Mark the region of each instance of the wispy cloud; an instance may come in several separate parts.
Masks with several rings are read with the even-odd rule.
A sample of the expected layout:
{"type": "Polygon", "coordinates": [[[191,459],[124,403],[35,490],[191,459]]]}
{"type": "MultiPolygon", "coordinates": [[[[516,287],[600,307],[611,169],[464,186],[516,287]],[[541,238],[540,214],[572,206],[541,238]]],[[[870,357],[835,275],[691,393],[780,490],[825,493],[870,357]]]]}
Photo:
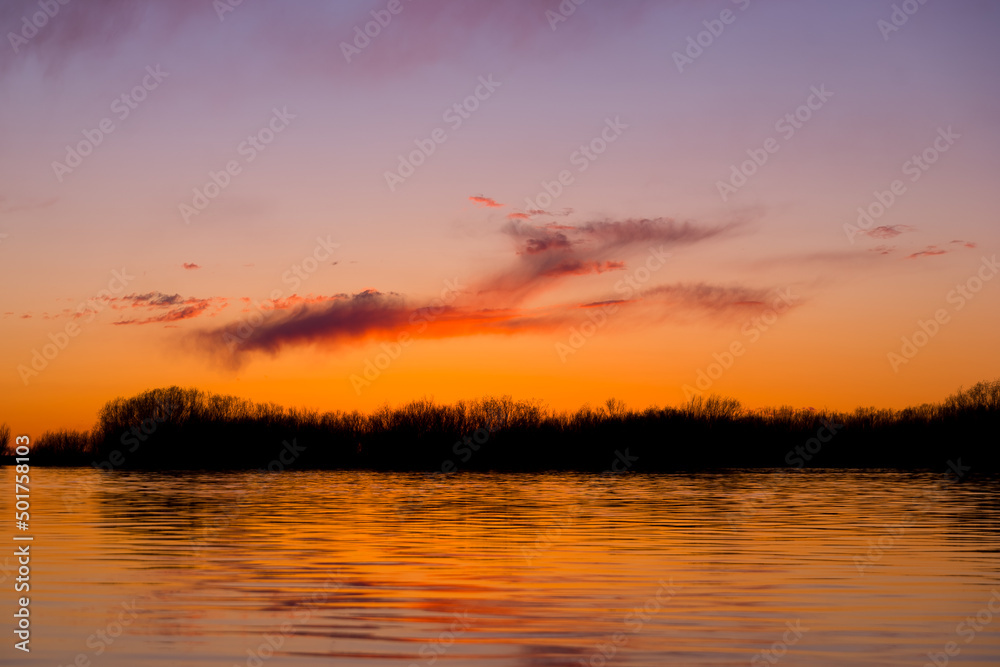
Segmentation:
{"type": "Polygon", "coordinates": [[[202,268],[198,264],[194,263],[187,263],[187,262],[182,265],[184,269],[190,270],[194,270],[202,268]]]}
{"type": "Polygon", "coordinates": [[[891,239],[904,233],[916,231],[916,228],[909,225],[898,224],[898,225],[881,226],[862,232],[871,238],[878,239],[891,239]]]}
{"type": "Polygon", "coordinates": [[[637,251],[703,242],[731,233],[739,223],[708,225],[657,218],[593,221],[577,225],[552,223],[537,225],[515,220],[504,225],[500,232],[513,243],[514,258],[506,268],[485,275],[460,292],[450,305],[434,307],[432,301],[408,300],[398,293],[369,290],[350,295],[291,297],[274,303],[273,313],[247,336],[238,336],[233,325],[208,328],[189,335],[196,345],[227,367],[238,367],[255,353],[278,355],[285,347],[309,345],[331,348],[373,339],[390,340],[403,330],[423,339],[492,334],[508,335],[552,331],[577,323],[580,309],[605,304],[621,304],[633,316],[645,313],[645,317],[684,319],[685,313],[714,314],[720,318],[761,308],[769,290],[712,285],[702,283],[661,286],[630,300],[606,298],[581,304],[577,301],[560,305],[531,306],[526,300],[531,295],[574,278],[627,269],[626,257],[637,251]],[[227,343],[226,334],[237,335],[242,342],[237,347],[227,343]],[[607,256],[621,252],[620,258],[607,256]]]}
{"type": "Polygon", "coordinates": [[[192,305],[176,308],[162,314],[139,319],[125,319],[114,322],[115,325],[130,325],[128,324],[142,325],[156,323],[172,322],[194,318],[204,313],[212,304],[208,301],[203,301],[192,305]]]}
{"type": "MultiPolygon", "coordinates": [[[[575,210],[571,208],[565,208],[557,212],[555,212],[539,209],[529,209],[525,212],[517,214],[521,219],[529,219],[533,217],[565,217],[571,215],[575,210]]],[[[515,214],[511,214],[509,217],[513,218],[515,214]]]]}
{"type": "MultiPolygon", "coordinates": [[[[936,245],[929,245],[923,250],[908,255],[905,259],[918,259],[922,258],[942,255],[953,251],[947,250],[936,245]]],[[[976,243],[959,240],[952,240],[949,245],[959,245],[961,248],[974,249],[978,247],[976,243]]]]}
{"type": "Polygon", "coordinates": [[[470,196],[469,200],[480,207],[491,208],[499,208],[504,206],[504,204],[498,202],[491,198],[480,196],[470,196]]]}
{"type": "Polygon", "coordinates": [[[666,218],[646,219],[606,220],[575,225],[548,224],[539,226],[515,221],[506,224],[501,231],[518,243],[518,253],[531,255],[556,250],[567,250],[576,246],[598,252],[643,243],[690,244],[719,236],[735,229],[736,223],[713,226],[702,225],[689,222],[679,222],[666,218]]]}
{"type": "MultiPolygon", "coordinates": [[[[186,299],[179,294],[170,295],[160,292],[150,292],[143,294],[131,294],[116,298],[111,300],[113,304],[121,304],[136,308],[163,308],[177,305],[186,301],[186,299]]],[[[190,296],[187,300],[197,300],[190,296]]]]}
{"type": "Polygon", "coordinates": [[[579,308],[594,308],[614,305],[630,303],[634,302],[634,300],[617,299],[609,299],[607,300],[590,302],[579,305],[579,308]]]}
{"type": "Polygon", "coordinates": [[[641,296],[644,303],[657,304],[661,309],[661,314],[671,316],[695,314],[721,319],[728,319],[734,317],[744,317],[770,308],[779,297],[778,292],[773,288],[756,288],[739,285],[719,285],[702,282],[693,282],[656,286],[644,291],[641,296]]]}
{"type": "Polygon", "coordinates": [[[572,259],[560,263],[552,268],[546,270],[542,275],[547,276],[598,274],[606,271],[621,270],[625,268],[625,263],[621,261],[607,261],[603,262],[593,261],[584,261],[572,259]]]}
{"type": "Polygon", "coordinates": [[[948,251],[945,250],[932,245],[921,251],[908,255],[905,259],[916,259],[947,254],[948,251]]]}
{"type": "Polygon", "coordinates": [[[541,225],[516,220],[505,223],[501,231],[513,241],[517,260],[503,270],[480,280],[474,285],[474,292],[497,300],[497,305],[509,306],[517,305],[540,291],[554,288],[564,277],[625,268],[624,256],[639,248],[646,250],[650,247],[672,247],[705,242],[734,232],[743,223],[737,222],[713,225],[682,222],[667,218],[600,220],[576,225],[552,223],[541,225]]]}
{"type": "MultiPolygon", "coordinates": [[[[270,300],[269,305],[275,310],[287,310],[302,305],[330,302],[340,299],[347,298],[348,295],[344,294],[331,295],[327,296],[310,294],[306,296],[301,296],[297,294],[293,294],[288,297],[270,300]]],[[[249,306],[254,301],[248,297],[243,297],[239,299],[247,305],[242,310],[242,312],[251,312],[253,309],[249,306]]]]}
{"type": "Polygon", "coordinates": [[[532,308],[477,306],[473,300],[446,306],[410,303],[400,295],[369,290],[353,295],[341,295],[299,305],[285,312],[277,312],[245,336],[233,325],[210,328],[188,334],[187,338],[223,367],[237,369],[256,354],[276,356],[286,348],[309,345],[328,350],[372,340],[393,340],[403,331],[413,338],[434,339],[487,335],[535,334],[558,331],[579,322],[581,309],[615,305],[625,308],[620,316],[624,321],[650,323],[659,321],[688,322],[694,318],[735,322],[771,308],[778,298],[774,289],[702,283],[680,283],[653,288],[634,299],[615,299],[532,308]]]}
{"type": "Polygon", "coordinates": [[[147,310],[146,316],[126,317],[114,322],[115,325],[140,325],[180,321],[197,317],[203,314],[216,314],[228,305],[228,300],[220,297],[199,298],[195,297],[183,297],[178,294],[169,295],[159,292],[150,292],[143,294],[131,294],[109,300],[111,308],[116,310],[131,309],[147,310]]]}
{"type": "Polygon", "coordinates": [[[276,354],[285,346],[315,343],[332,344],[360,340],[373,335],[382,334],[386,337],[392,332],[405,327],[413,311],[399,294],[368,290],[354,295],[340,295],[311,303],[300,303],[283,314],[276,314],[253,329],[252,333],[236,350],[230,347],[222,337],[233,327],[221,327],[197,332],[191,336],[198,345],[228,366],[238,366],[246,354],[256,352],[276,354]]]}
{"type": "MultiPolygon", "coordinates": [[[[502,2],[455,2],[451,0],[425,0],[401,5],[405,8],[392,20],[407,32],[394,38],[384,37],[346,63],[340,43],[354,41],[354,29],[372,20],[371,10],[384,9],[385,3],[355,3],[338,6],[316,1],[276,5],[269,3],[208,2],[204,0],[173,0],[168,3],[155,0],[88,0],[59,4],[59,12],[20,51],[30,53],[50,72],[60,70],[83,57],[109,58],[130,42],[152,50],[166,42],[182,39],[195,45],[211,41],[202,36],[214,35],[220,29],[216,11],[220,5],[234,10],[224,15],[227,23],[239,21],[241,32],[260,47],[261,57],[283,70],[296,69],[329,79],[400,78],[422,67],[453,61],[460,54],[472,52],[487,38],[493,48],[506,52],[516,51],[537,56],[567,48],[565,41],[554,43],[545,9],[559,10],[557,4],[550,6],[537,0],[506,0],[502,2]]],[[[625,6],[603,7],[599,4],[580,9],[573,16],[573,30],[579,37],[568,46],[585,49],[587,35],[606,34],[609,30],[639,26],[643,16],[662,6],[662,0],[634,0],[625,6]]],[[[23,15],[37,9],[37,3],[0,2],[0,26],[19,27],[23,15]]],[[[0,71],[16,65],[23,58],[0,58],[0,71]]]]}

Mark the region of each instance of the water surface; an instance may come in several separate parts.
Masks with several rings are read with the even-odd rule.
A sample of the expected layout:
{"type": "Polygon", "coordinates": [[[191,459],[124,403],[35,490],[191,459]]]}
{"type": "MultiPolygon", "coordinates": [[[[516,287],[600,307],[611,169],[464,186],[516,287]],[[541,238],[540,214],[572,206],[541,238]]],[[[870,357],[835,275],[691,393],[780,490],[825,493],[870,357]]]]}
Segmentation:
{"type": "MultiPolygon", "coordinates": [[[[81,654],[94,665],[366,665],[375,666],[710,665],[922,665],[952,641],[960,652],[952,664],[1000,665],[1000,623],[987,604],[1000,611],[1000,480],[991,477],[946,484],[944,474],[840,471],[755,471],[671,475],[487,474],[434,475],[345,472],[150,473],[38,468],[32,470],[32,653],[24,659],[9,646],[3,653],[26,665],[70,665],[81,654]]],[[[13,489],[13,469],[4,469],[5,488],[13,489]]],[[[7,492],[0,506],[12,513],[7,492]]]]}

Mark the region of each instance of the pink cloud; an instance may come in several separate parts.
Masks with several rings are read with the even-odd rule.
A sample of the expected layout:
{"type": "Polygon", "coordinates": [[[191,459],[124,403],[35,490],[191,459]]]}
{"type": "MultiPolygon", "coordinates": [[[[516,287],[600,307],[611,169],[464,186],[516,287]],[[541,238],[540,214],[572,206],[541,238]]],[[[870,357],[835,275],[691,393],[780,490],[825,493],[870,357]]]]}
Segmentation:
{"type": "Polygon", "coordinates": [[[562,224],[534,225],[518,219],[505,224],[500,231],[512,242],[513,258],[506,268],[471,281],[469,286],[456,288],[452,300],[445,305],[431,301],[409,302],[399,294],[371,289],[351,295],[292,297],[275,301],[273,313],[254,329],[251,336],[240,336],[235,330],[239,322],[190,333],[192,343],[228,368],[239,367],[252,353],[276,354],[288,346],[312,345],[336,347],[372,339],[391,340],[404,331],[415,337],[441,338],[486,334],[538,333],[566,327],[578,321],[580,308],[624,304],[636,314],[645,313],[644,317],[684,319],[684,313],[721,316],[759,311],[770,290],[700,284],[657,287],[634,300],[602,299],[583,304],[532,306],[526,303],[529,295],[579,277],[626,269],[625,262],[607,255],[655,250],[661,265],[669,255],[667,248],[709,241],[727,234],[739,226],[738,222],[709,226],[663,218],[648,219],[602,220],[575,225],[562,224]],[[242,341],[237,348],[224,343],[228,332],[242,341]]]}
{"type": "Polygon", "coordinates": [[[509,335],[558,331],[579,322],[581,308],[624,306],[638,310],[630,313],[648,323],[651,317],[681,321],[696,315],[732,320],[766,310],[776,297],[774,290],[698,283],[662,286],[649,291],[637,300],[611,299],[587,303],[530,308],[507,307],[457,300],[447,305],[431,302],[421,305],[411,305],[400,295],[369,290],[353,295],[341,295],[276,313],[254,328],[249,336],[240,335],[236,324],[197,331],[188,335],[188,340],[223,366],[232,369],[239,368],[254,354],[278,355],[284,348],[309,345],[332,349],[369,340],[396,340],[403,332],[413,338],[449,338],[479,335],[509,335]],[[227,334],[240,341],[235,347],[227,342],[227,334]]]}
{"type": "Polygon", "coordinates": [[[575,210],[571,208],[565,208],[558,212],[552,212],[540,209],[530,209],[526,212],[531,216],[536,216],[563,217],[571,215],[575,210]]]}
{"type": "Polygon", "coordinates": [[[927,247],[925,250],[914,253],[906,257],[906,259],[917,259],[923,257],[937,256],[940,255],[947,254],[948,251],[944,250],[932,245],[927,247]]]}
{"type": "Polygon", "coordinates": [[[470,196],[469,200],[480,207],[493,208],[499,208],[505,205],[500,203],[491,198],[480,196],[470,196]]]}
{"type": "Polygon", "coordinates": [[[341,294],[330,296],[315,295],[311,294],[304,297],[294,294],[283,299],[278,299],[271,301],[275,309],[280,310],[284,310],[305,304],[314,304],[328,302],[338,300],[346,297],[347,295],[341,294]]]}
{"type": "Polygon", "coordinates": [[[869,237],[877,239],[888,239],[896,237],[903,233],[915,231],[917,228],[907,225],[891,225],[889,226],[880,226],[864,232],[869,237]]]}

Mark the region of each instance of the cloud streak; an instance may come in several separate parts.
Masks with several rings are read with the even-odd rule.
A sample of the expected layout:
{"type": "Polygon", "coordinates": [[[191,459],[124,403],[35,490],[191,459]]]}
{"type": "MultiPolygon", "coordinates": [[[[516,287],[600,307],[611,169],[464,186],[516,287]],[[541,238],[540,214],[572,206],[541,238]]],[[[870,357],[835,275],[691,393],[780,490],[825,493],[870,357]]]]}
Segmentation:
{"type": "Polygon", "coordinates": [[[936,246],[929,246],[924,250],[916,252],[907,256],[906,259],[917,259],[925,257],[937,256],[947,254],[947,251],[936,246]]]}
{"type": "Polygon", "coordinates": [[[915,227],[900,224],[900,225],[881,226],[862,232],[871,238],[883,240],[893,238],[907,232],[917,231],[915,227]]]}
{"type": "Polygon", "coordinates": [[[539,225],[517,220],[506,222],[500,231],[514,243],[516,261],[504,270],[477,282],[473,292],[498,300],[503,306],[514,306],[539,293],[556,287],[565,277],[627,268],[622,255],[641,249],[683,246],[709,241],[735,232],[742,223],[735,222],[711,226],[662,218],[653,218],[593,221],[578,225],[551,223],[539,225]]]}
{"type": "Polygon", "coordinates": [[[617,299],[534,308],[495,308],[458,303],[451,305],[409,304],[401,295],[368,290],[352,295],[341,295],[298,305],[289,311],[274,314],[244,337],[234,325],[201,330],[188,335],[187,339],[224,367],[237,370],[256,354],[277,356],[286,348],[310,345],[329,350],[373,340],[398,341],[401,334],[411,339],[437,339],[483,335],[537,334],[558,331],[579,323],[581,309],[615,305],[623,308],[620,317],[629,322],[637,318],[647,324],[653,321],[687,322],[694,317],[709,318],[720,322],[735,321],[764,312],[779,298],[777,290],[730,285],[714,285],[702,282],[665,285],[648,290],[636,299],[617,299]]]}
{"type": "Polygon", "coordinates": [[[192,297],[183,297],[178,294],[169,295],[159,292],[150,292],[142,294],[131,294],[111,299],[107,302],[113,310],[137,309],[147,311],[145,316],[131,317],[124,317],[112,323],[116,325],[140,325],[176,322],[197,317],[204,314],[215,315],[228,305],[228,299],[217,297],[202,298],[192,297]]]}
{"type": "MultiPolygon", "coordinates": [[[[241,334],[238,323],[205,329],[188,334],[188,340],[226,367],[237,368],[255,355],[278,355],[286,348],[311,345],[329,350],[373,340],[397,340],[400,333],[415,338],[446,338],[489,334],[506,335],[552,332],[579,322],[580,309],[614,304],[622,307],[625,319],[638,317],[647,324],[662,319],[684,321],[694,315],[722,320],[764,309],[774,290],[700,283],[661,285],[630,299],[603,298],[582,303],[578,301],[553,305],[531,305],[529,297],[567,281],[586,276],[627,270],[627,260],[608,256],[620,253],[623,257],[636,252],[706,242],[734,232],[738,222],[711,226],[662,218],[593,221],[577,225],[555,223],[536,225],[521,221],[506,222],[500,232],[512,244],[513,258],[507,267],[470,283],[470,288],[457,290],[450,303],[411,301],[396,293],[368,290],[350,295],[291,297],[273,303],[265,320],[241,334]]],[[[154,303],[166,300],[163,295],[152,295],[146,300],[154,303]]]]}
{"type": "Polygon", "coordinates": [[[491,198],[480,196],[470,196],[469,200],[478,206],[486,208],[500,208],[504,206],[504,204],[498,202],[491,198]]]}

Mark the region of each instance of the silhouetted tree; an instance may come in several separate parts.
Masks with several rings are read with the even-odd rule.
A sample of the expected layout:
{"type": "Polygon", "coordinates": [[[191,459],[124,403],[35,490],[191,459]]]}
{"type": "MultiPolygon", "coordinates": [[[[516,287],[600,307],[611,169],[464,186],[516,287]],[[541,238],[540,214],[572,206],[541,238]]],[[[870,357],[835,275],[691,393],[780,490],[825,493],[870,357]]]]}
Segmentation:
{"type": "MultiPolygon", "coordinates": [[[[442,406],[425,397],[395,408],[385,404],[369,413],[291,409],[180,387],[160,388],[105,403],[91,432],[59,430],[42,434],[33,445],[33,462],[118,468],[256,468],[311,467],[434,470],[450,469],[513,470],[569,469],[603,471],[624,460],[634,472],[685,468],[807,465],[829,467],[945,467],[949,459],[965,456],[964,463],[983,470],[1000,469],[996,432],[1000,424],[1000,379],[957,391],[942,402],[897,410],[866,407],[848,413],[787,407],[748,409],[735,399],[717,396],[697,397],[678,407],[651,407],[636,412],[612,397],[596,410],[586,405],[574,412],[553,412],[539,402],[494,396],[442,406]]],[[[2,426],[0,440],[9,458],[9,429],[2,426]]]]}

